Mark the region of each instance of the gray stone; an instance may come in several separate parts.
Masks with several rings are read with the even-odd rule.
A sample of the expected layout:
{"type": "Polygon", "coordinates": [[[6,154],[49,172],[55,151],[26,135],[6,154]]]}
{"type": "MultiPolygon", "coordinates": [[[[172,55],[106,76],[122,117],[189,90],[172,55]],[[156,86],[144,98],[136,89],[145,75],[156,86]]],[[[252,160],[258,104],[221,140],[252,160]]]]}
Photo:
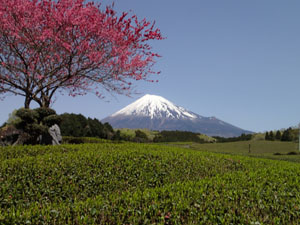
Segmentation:
{"type": "Polygon", "coordinates": [[[56,124],[54,124],[54,125],[50,127],[48,131],[50,135],[52,138],[52,145],[60,145],[62,140],[61,132],[59,126],[56,124]]]}

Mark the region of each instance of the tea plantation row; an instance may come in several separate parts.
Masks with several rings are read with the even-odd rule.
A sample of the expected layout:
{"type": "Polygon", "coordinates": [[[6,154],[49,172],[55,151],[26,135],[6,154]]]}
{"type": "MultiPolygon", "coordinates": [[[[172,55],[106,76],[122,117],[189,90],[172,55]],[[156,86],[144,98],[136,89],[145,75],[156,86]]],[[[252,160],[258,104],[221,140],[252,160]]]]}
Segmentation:
{"type": "Polygon", "coordinates": [[[0,148],[0,224],[273,224],[298,224],[300,217],[300,194],[298,190],[300,182],[298,175],[300,171],[300,164],[285,162],[209,153],[159,145],[126,143],[120,144],[104,143],[96,144],[49,146],[32,146],[0,148]]]}

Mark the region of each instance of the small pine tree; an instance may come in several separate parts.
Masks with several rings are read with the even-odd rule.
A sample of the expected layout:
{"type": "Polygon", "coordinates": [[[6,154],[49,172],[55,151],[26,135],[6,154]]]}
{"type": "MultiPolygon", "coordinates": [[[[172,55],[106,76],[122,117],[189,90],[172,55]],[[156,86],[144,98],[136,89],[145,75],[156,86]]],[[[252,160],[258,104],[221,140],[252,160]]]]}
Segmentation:
{"type": "Polygon", "coordinates": [[[281,132],[279,130],[276,132],[275,139],[277,140],[281,140],[281,132]]]}
{"type": "Polygon", "coordinates": [[[291,128],[289,128],[283,132],[281,139],[281,141],[292,141],[292,139],[291,128]]]}
{"type": "Polygon", "coordinates": [[[120,130],[117,130],[112,138],[112,140],[118,141],[122,139],[120,130]]]}
{"type": "Polygon", "coordinates": [[[269,140],[269,133],[267,131],[265,135],[265,140],[269,140]]]}
{"type": "Polygon", "coordinates": [[[274,141],[275,139],[273,131],[270,131],[269,136],[269,140],[274,141]]]}
{"type": "Polygon", "coordinates": [[[135,133],[135,138],[137,142],[144,142],[148,140],[147,134],[140,130],[136,130],[135,133]]]}

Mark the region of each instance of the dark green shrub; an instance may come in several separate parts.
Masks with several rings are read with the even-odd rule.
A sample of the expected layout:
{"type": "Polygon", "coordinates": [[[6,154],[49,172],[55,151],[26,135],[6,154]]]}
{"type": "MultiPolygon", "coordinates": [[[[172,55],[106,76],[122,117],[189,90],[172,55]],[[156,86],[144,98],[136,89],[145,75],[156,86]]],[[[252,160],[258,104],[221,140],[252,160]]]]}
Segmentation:
{"type": "Polygon", "coordinates": [[[145,132],[144,134],[144,132],[140,130],[136,130],[135,133],[135,137],[137,138],[148,139],[148,137],[147,136],[145,132]]]}
{"type": "Polygon", "coordinates": [[[288,155],[297,155],[298,153],[293,151],[288,153],[286,154],[288,155]]]}
{"type": "Polygon", "coordinates": [[[118,141],[122,139],[120,130],[117,130],[114,135],[112,139],[113,140],[118,141]]]}
{"type": "Polygon", "coordinates": [[[284,131],[281,137],[281,141],[292,141],[293,139],[292,134],[292,130],[293,129],[289,128],[288,129],[284,131]]]}
{"type": "Polygon", "coordinates": [[[32,111],[35,111],[38,115],[38,121],[41,122],[44,118],[49,116],[52,115],[56,115],[56,111],[52,109],[48,108],[40,107],[41,108],[37,108],[32,111]]]}
{"type": "MultiPolygon", "coordinates": [[[[20,119],[15,121],[15,127],[23,132],[22,143],[17,144],[41,144],[39,143],[47,144],[51,144],[50,141],[42,142],[49,139],[48,128],[55,124],[59,124],[61,118],[55,114],[55,110],[45,108],[29,109],[22,108],[16,111],[16,117],[20,119]]],[[[50,139],[51,141],[51,136],[50,139]]]]}
{"type": "Polygon", "coordinates": [[[60,124],[62,120],[60,116],[56,115],[52,114],[54,115],[50,115],[42,119],[42,123],[48,126],[49,127],[50,127],[55,124],[60,124]]]}
{"type": "Polygon", "coordinates": [[[25,127],[26,129],[25,131],[31,134],[32,135],[38,135],[44,133],[48,131],[48,127],[44,125],[35,123],[33,124],[29,124],[25,127]]]}
{"type": "Polygon", "coordinates": [[[18,117],[23,121],[27,123],[33,123],[37,122],[37,120],[39,116],[39,115],[36,111],[28,109],[22,108],[18,110],[17,109],[16,116],[18,117]]]}

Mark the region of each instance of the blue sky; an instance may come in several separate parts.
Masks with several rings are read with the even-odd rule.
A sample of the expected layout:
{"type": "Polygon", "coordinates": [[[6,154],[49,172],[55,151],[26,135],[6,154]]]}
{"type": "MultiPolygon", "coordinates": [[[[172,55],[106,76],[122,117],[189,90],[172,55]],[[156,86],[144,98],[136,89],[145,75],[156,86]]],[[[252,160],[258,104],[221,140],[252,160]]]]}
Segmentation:
{"type": "MultiPolygon", "coordinates": [[[[163,72],[158,76],[159,83],[138,82],[136,88],[140,95],[134,95],[130,98],[125,96],[108,96],[103,101],[92,95],[74,98],[66,96],[57,95],[57,100],[52,106],[58,113],[71,112],[101,119],[117,111],[145,94],[153,94],[162,96],[175,103],[203,116],[215,116],[220,119],[242,128],[256,132],[274,129],[279,129],[297,125],[300,121],[300,28],[300,0],[281,1],[273,0],[249,0],[245,1],[235,0],[218,1],[214,0],[189,0],[185,1],[171,0],[115,0],[115,8],[118,12],[132,10],[140,19],[145,18],[151,21],[156,21],[156,25],[167,39],[162,41],[150,42],[155,51],[162,55],[155,66],[155,70],[163,72]]],[[[11,111],[23,105],[23,98],[8,96],[4,101],[0,101],[0,123],[4,123],[11,111]]],[[[110,4],[114,1],[106,0],[102,4],[110,4]]]]}

